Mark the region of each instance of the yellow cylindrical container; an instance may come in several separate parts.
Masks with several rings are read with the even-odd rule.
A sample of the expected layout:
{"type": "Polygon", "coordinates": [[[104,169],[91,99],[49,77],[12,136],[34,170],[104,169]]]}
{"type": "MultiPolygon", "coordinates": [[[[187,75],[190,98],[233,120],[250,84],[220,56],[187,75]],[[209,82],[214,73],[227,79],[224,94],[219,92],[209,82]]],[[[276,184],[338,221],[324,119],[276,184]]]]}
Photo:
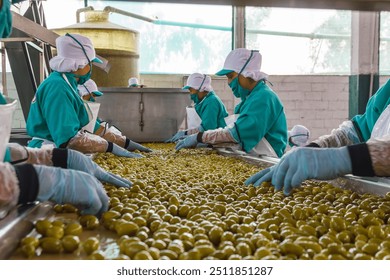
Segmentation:
{"type": "Polygon", "coordinates": [[[93,67],[92,75],[92,79],[96,82],[99,87],[127,87],[129,77],[138,77],[139,43],[139,34],[138,32],[113,23],[109,22],[109,13],[105,11],[92,10],[85,12],[85,22],[78,23],[64,28],[53,29],[53,31],[60,35],[64,35],[67,33],[76,33],[90,38],[93,43],[97,54],[107,59],[111,67],[109,72],[107,73],[97,67],[93,67]]]}

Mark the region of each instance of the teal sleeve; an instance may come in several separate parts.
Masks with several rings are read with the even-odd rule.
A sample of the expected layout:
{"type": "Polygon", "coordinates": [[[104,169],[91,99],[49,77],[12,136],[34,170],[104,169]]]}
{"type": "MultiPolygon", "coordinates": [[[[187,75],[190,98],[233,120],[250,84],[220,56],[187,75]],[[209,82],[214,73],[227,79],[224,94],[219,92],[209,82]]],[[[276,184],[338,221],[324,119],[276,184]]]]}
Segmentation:
{"type": "Polygon", "coordinates": [[[4,162],[11,162],[11,155],[9,147],[6,147],[6,149],[4,157],[4,162]]]}
{"type": "Polygon", "coordinates": [[[57,147],[66,142],[70,139],[75,136],[81,127],[82,127],[78,118],[77,112],[75,110],[69,98],[67,98],[66,94],[59,93],[57,94],[47,94],[46,99],[42,104],[42,111],[44,116],[46,116],[46,120],[48,128],[57,147]]]}
{"type": "Polygon", "coordinates": [[[100,127],[100,123],[102,123],[98,120],[97,119],[94,127],[94,134],[100,127]]]}
{"type": "Polygon", "coordinates": [[[206,106],[204,110],[201,114],[201,121],[202,119],[201,125],[204,129],[205,131],[207,130],[211,130],[219,128],[218,123],[219,116],[220,112],[220,107],[217,101],[218,100],[211,100],[211,102],[206,106]]]}
{"type": "Polygon", "coordinates": [[[5,98],[1,92],[0,93],[0,105],[8,104],[7,103],[7,102],[5,98]]]}
{"type": "MultiPolygon", "coordinates": [[[[77,86],[75,80],[71,75],[67,75],[72,86],[68,85],[61,74],[57,72],[52,72],[48,78],[43,81],[39,87],[31,104],[29,114],[26,123],[26,127],[27,131],[30,136],[48,140],[53,142],[58,147],[67,142],[76,135],[79,130],[89,122],[88,113],[81,98],[76,91],[77,86]]],[[[32,147],[30,143],[27,146],[32,147]]],[[[38,146],[38,143],[33,144],[38,146]]]]}
{"type": "Polygon", "coordinates": [[[0,6],[0,23],[1,21],[0,28],[0,38],[7,38],[11,34],[12,28],[12,15],[10,11],[10,1],[8,0],[4,0],[2,1],[3,3],[1,8],[0,6]]]}
{"type": "Polygon", "coordinates": [[[240,103],[239,116],[235,124],[235,128],[230,130],[233,138],[238,139],[244,151],[249,152],[258,144],[263,137],[265,137],[279,157],[283,155],[287,142],[287,122],[283,107],[278,97],[266,85],[262,84],[257,86],[244,102],[240,103]]]}
{"type": "Polygon", "coordinates": [[[365,113],[361,115],[358,115],[352,118],[352,122],[354,123],[355,127],[358,131],[357,132],[362,139],[360,139],[364,142],[368,141],[371,136],[372,130],[376,122],[381,114],[386,108],[390,103],[390,80],[388,80],[369,100],[366,107],[365,113]]]}

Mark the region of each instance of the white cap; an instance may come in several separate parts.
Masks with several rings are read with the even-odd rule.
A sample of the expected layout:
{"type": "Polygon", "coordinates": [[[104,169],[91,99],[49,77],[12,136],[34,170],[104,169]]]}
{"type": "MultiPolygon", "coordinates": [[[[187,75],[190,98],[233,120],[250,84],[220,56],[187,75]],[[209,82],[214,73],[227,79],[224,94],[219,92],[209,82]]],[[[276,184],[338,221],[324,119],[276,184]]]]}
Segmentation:
{"type": "Polygon", "coordinates": [[[137,78],[135,77],[131,77],[128,81],[128,86],[130,87],[135,86],[139,86],[139,83],[137,78]]]}
{"type": "Polygon", "coordinates": [[[98,58],[96,56],[95,50],[92,43],[90,39],[84,36],[77,34],[66,34],[68,35],[61,36],[56,39],[57,55],[50,60],[50,66],[54,71],[61,72],[69,72],[76,71],[81,68],[85,67],[89,61],[93,62],[102,63],[102,61],[98,58]],[[87,59],[86,54],[88,57],[87,59]]]}
{"type": "Polygon", "coordinates": [[[210,76],[199,73],[193,73],[188,77],[186,85],[181,89],[187,89],[192,88],[201,92],[205,91],[209,92],[213,90],[212,86],[211,85],[211,78],[210,76]]]}
{"type": "Polygon", "coordinates": [[[245,77],[251,78],[256,81],[262,80],[263,79],[267,79],[268,75],[260,71],[262,62],[262,58],[261,54],[257,51],[253,51],[243,48],[239,48],[231,51],[228,55],[226,59],[222,70],[218,71],[215,75],[221,76],[226,75],[232,72],[239,73],[245,77]]]}
{"type": "Polygon", "coordinates": [[[306,145],[308,141],[310,136],[310,132],[305,126],[301,125],[296,125],[289,131],[288,132],[288,137],[290,142],[298,146],[304,146],[306,145]]]}
{"type": "Polygon", "coordinates": [[[104,94],[100,91],[99,91],[97,86],[95,82],[91,79],[89,79],[82,85],[78,85],[78,91],[80,96],[84,96],[92,93],[93,94],[97,96],[101,96],[104,94]]]}

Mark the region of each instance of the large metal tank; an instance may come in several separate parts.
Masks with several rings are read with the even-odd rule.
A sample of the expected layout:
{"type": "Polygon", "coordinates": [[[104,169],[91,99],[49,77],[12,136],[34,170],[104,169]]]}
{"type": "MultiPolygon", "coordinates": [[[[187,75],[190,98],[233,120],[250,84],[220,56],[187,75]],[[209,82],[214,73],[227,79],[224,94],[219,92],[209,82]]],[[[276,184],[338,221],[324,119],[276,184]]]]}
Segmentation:
{"type": "Polygon", "coordinates": [[[109,11],[89,10],[85,12],[85,22],[78,23],[62,28],[52,30],[62,36],[68,33],[76,33],[87,37],[91,39],[94,45],[97,54],[107,59],[111,67],[109,72],[107,73],[96,67],[93,67],[92,78],[100,87],[127,87],[129,77],[138,77],[139,43],[139,34],[138,32],[113,23],[109,22],[109,11]]]}

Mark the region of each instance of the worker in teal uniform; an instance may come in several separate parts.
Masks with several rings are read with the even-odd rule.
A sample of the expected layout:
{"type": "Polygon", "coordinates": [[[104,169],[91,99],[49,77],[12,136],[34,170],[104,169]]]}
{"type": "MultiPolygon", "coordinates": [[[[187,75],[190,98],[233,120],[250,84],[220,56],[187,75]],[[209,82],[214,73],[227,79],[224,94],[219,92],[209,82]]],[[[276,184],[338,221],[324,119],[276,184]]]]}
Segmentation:
{"type": "Polygon", "coordinates": [[[225,119],[228,115],[225,105],[223,103],[213,90],[211,83],[211,77],[200,73],[193,73],[188,77],[186,85],[182,88],[189,90],[191,99],[195,105],[195,110],[201,122],[197,127],[190,128],[186,130],[179,130],[173,137],[165,142],[175,142],[187,136],[208,130],[211,130],[219,128],[224,128],[226,125],[225,119]]]}
{"type": "MultiPolygon", "coordinates": [[[[127,150],[132,151],[137,150],[141,152],[152,152],[152,150],[138,143],[131,140],[122,134],[122,133],[116,126],[110,125],[106,122],[98,118],[94,127],[94,134],[98,135],[107,140],[127,150]]],[[[82,85],[78,85],[78,92],[81,97],[86,101],[95,102],[95,98],[104,95],[100,90],[99,92],[97,85],[91,78],[82,85]]]]}
{"type": "Polygon", "coordinates": [[[56,42],[58,55],[54,57],[50,60],[50,66],[53,71],[48,78],[44,80],[38,88],[30,107],[30,111],[27,120],[27,133],[34,138],[28,144],[29,147],[40,147],[44,144],[51,144],[57,147],[74,149],[84,153],[105,152],[111,152],[116,155],[127,157],[142,157],[141,155],[130,152],[96,135],[82,131],[82,128],[92,120],[92,115],[87,103],[82,100],[79,95],[76,87],[90,79],[92,68],[92,62],[101,63],[100,59],[96,58],[95,50],[89,38],[76,34],[67,34],[57,38],[56,42]]]}
{"type": "Polygon", "coordinates": [[[265,155],[279,157],[283,155],[287,142],[287,124],[283,106],[276,93],[271,90],[266,83],[267,75],[260,71],[262,55],[257,51],[253,51],[243,48],[239,48],[230,52],[225,61],[223,69],[215,74],[221,76],[226,75],[228,79],[228,83],[233,92],[234,96],[242,100],[235,108],[235,114],[239,115],[236,122],[226,127],[214,130],[207,130],[185,138],[177,143],[176,147],[177,151],[183,148],[194,147],[199,143],[213,144],[227,142],[234,143],[238,143],[243,151],[259,155],[265,155]]]}
{"type": "Polygon", "coordinates": [[[390,81],[389,79],[369,100],[364,114],[354,116],[351,120],[344,121],[337,129],[333,129],[331,134],[319,137],[318,139],[313,141],[305,147],[297,148],[286,154],[279,163],[274,166],[261,171],[247,179],[246,184],[257,186],[264,182],[271,181],[276,190],[282,190],[288,196],[293,189],[299,187],[304,180],[309,179],[313,179],[330,180],[346,174],[351,174],[359,176],[390,176],[390,81]]]}
{"type": "MultiPolygon", "coordinates": [[[[32,202],[36,200],[41,201],[52,201],[56,203],[70,203],[76,206],[80,209],[82,214],[89,214],[100,215],[108,209],[108,197],[104,190],[103,186],[97,179],[97,178],[114,183],[114,178],[121,182],[125,186],[129,187],[132,183],[122,178],[116,178],[95,165],[89,158],[73,150],[69,155],[66,149],[58,149],[56,153],[54,149],[42,150],[35,149],[28,157],[26,157],[27,150],[19,145],[20,150],[9,149],[8,158],[9,161],[18,161],[18,155],[22,155],[26,158],[29,158],[31,163],[25,163],[13,165],[8,162],[2,162],[2,158],[5,153],[6,147],[1,141],[0,154],[2,155],[0,159],[0,219],[4,217],[8,211],[17,205],[32,202]],[[68,169],[50,166],[39,165],[44,157],[52,163],[55,161],[59,164],[65,164],[68,169]],[[56,156],[58,161],[54,160],[56,156]]],[[[12,27],[12,15],[10,9],[10,0],[0,0],[0,37],[7,37],[11,33],[12,27]]],[[[0,111],[7,111],[7,113],[12,113],[7,106],[7,101],[0,92],[0,111]]],[[[1,133],[3,137],[8,138],[10,133],[3,126],[1,133]]],[[[4,118],[1,124],[4,125],[4,118]]]]}

